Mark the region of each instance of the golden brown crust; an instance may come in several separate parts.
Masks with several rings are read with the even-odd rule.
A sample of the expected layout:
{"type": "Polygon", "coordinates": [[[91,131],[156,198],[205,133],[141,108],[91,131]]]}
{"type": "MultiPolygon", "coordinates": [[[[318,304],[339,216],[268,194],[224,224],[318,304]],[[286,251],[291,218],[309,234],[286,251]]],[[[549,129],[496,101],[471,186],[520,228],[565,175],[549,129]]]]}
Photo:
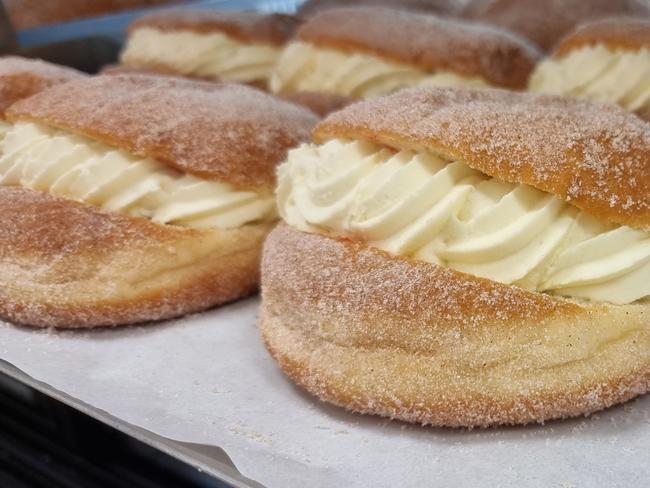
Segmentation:
{"type": "Polygon", "coordinates": [[[327,10],[316,15],[300,27],[297,34],[298,39],[317,45],[347,51],[362,51],[403,63],[414,65],[426,71],[446,70],[462,75],[480,77],[494,85],[512,88],[524,88],[539,56],[538,51],[522,39],[502,30],[472,23],[423,15],[412,12],[383,8],[358,7],[327,10]]]}
{"type": "Polygon", "coordinates": [[[309,138],[309,131],[318,120],[311,112],[252,88],[241,85],[201,82],[166,76],[116,75],[87,78],[56,87],[14,105],[8,113],[9,120],[30,120],[80,134],[123,149],[138,156],[152,158],[185,172],[205,178],[228,182],[238,187],[271,192],[275,181],[275,168],[284,158],[288,149],[309,138]]]}
{"type": "Polygon", "coordinates": [[[196,230],[155,224],[144,219],[103,212],[98,208],[27,189],[0,186],[0,253],[0,317],[18,323],[40,327],[98,327],[166,319],[198,311],[251,294],[257,288],[259,259],[263,240],[273,224],[248,225],[234,230],[196,230]]]}
{"type": "Polygon", "coordinates": [[[553,55],[556,57],[560,57],[577,48],[599,44],[604,45],[611,49],[617,49],[636,50],[644,48],[650,48],[650,19],[622,18],[610,18],[583,24],[563,39],[557,47],[553,55]]]}
{"type": "MultiPolygon", "coordinates": [[[[358,6],[388,7],[421,12],[439,15],[450,15],[459,13],[459,7],[460,3],[454,0],[356,0],[353,5],[358,6]]],[[[301,18],[307,18],[312,16],[321,11],[349,6],[351,2],[348,0],[306,0],[298,9],[297,16],[301,18]]]]}
{"type": "Polygon", "coordinates": [[[331,115],[316,127],[314,135],[317,141],[333,138],[366,139],[394,147],[426,148],[447,158],[461,160],[470,166],[491,176],[515,183],[523,183],[554,194],[599,219],[646,230],[650,229],[650,126],[634,115],[614,105],[562,97],[497,90],[476,90],[464,88],[407,89],[393,95],[357,103],[331,115]]]}
{"type": "Polygon", "coordinates": [[[354,98],[342,95],[314,92],[300,91],[302,92],[284,93],[277,95],[281,98],[309,109],[320,117],[324,117],[349,105],[358,100],[354,98]]]}
{"type": "Polygon", "coordinates": [[[323,400],[363,413],[377,414],[406,421],[443,426],[486,426],[496,424],[521,424],[590,413],[645,393],[650,387],[650,336],[649,305],[614,306],[578,304],[471,276],[428,263],[396,257],[356,242],[304,233],[282,224],[267,237],[262,262],[262,304],[260,327],[267,347],[292,379],[323,400]]]}
{"type": "Polygon", "coordinates": [[[30,59],[14,56],[0,57],[0,118],[4,119],[6,109],[15,102],[31,96],[52,86],[85,76],[85,74],[74,69],[50,63],[40,60],[30,59]]]}
{"type": "Polygon", "coordinates": [[[141,17],[132,23],[128,29],[129,33],[143,27],[154,28],[164,32],[181,30],[204,34],[215,32],[221,32],[244,43],[258,43],[282,46],[292,37],[299,23],[298,19],[294,16],[282,14],[264,14],[253,12],[234,11],[166,10],[141,17]]]}
{"type": "Polygon", "coordinates": [[[474,0],[469,3],[462,15],[467,18],[493,24],[517,33],[532,41],[546,51],[551,50],[560,39],[582,22],[613,16],[637,16],[648,17],[650,13],[650,6],[641,0],[478,0],[474,0]]]}

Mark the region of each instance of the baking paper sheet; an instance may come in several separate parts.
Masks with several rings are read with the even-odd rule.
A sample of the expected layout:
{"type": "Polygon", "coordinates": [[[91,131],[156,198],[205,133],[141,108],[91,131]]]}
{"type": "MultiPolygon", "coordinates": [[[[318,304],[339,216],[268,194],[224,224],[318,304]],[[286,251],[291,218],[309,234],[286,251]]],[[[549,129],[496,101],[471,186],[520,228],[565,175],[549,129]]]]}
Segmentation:
{"type": "Polygon", "coordinates": [[[650,395],[594,416],[530,427],[466,431],[425,428],[351,414],[313,399],[288,382],[264,349],[255,326],[258,299],[251,299],[209,312],[166,323],[81,333],[40,331],[0,323],[0,356],[31,376],[130,423],[177,440],[221,446],[244,475],[269,487],[413,487],[434,486],[457,487],[492,486],[588,487],[646,486],[650,477],[650,395]]]}

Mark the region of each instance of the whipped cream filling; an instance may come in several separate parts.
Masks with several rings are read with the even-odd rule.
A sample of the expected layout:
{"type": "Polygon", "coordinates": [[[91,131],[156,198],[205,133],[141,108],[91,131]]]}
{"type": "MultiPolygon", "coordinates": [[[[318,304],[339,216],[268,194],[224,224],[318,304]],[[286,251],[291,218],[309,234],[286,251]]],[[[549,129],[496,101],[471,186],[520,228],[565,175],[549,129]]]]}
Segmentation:
{"type": "Polygon", "coordinates": [[[152,28],[138,28],[129,36],[126,48],[121,57],[122,62],[127,65],[140,66],[162,66],[178,74],[232,81],[248,82],[258,80],[267,80],[282,50],[272,45],[242,43],[219,32],[201,34],[185,31],[167,32],[152,28]]]}
{"type": "Polygon", "coordinates": [[[44,191],[97,206],[109,211],[147,218],[159,223],[196,228],[236,228],[248,223],[273,219],[275,215],[274,197],[250,191],[237,190],[227,183],[207,180],[179,172],[154,160],[135,157],[124,151],[84,137],[29,122],[20,122],[11,128],[0,143],[0,185],[14,185],[44,191]]]}
{"type": "Polygon", "coordinates": [[[468,77],[449,72],[428,73],[412,66],[383,59],[377,56],[361,53],[349,53],[327,48],[321,48],[305,42],[292,42],[286,48],[279,59],[271,77],[270,88],[274,93],[285,92],[309,91],[330,93],[355,97],[367,97],[387,94],[406,87],[421,86],[488,86],[485,81],[477,77],[468,77]]]}
{"type": "Polygon", "coordinates": [[[539,64],[530,79],[529,88],[534,91],[551,94],[571,95],[584,98],[616,103],[631,111],[636,111],[650,105],[650,52],[647,48],[634,51],[621,49],[612,50],[603,45],[594,45],[573,50],[561,58],[549,58],[539,64]]]}
{"type": "Polygon", "coordinates": [[[14,125],[4,120],[0,120],[0,141],[2,141],[6,135],[11,129],[14,125]]]}
{"type": "Polygon", "coordinates": [[[650,296],[650,235],[632,228],[600,222],[555,196],[526,185],[508,183],[474,170],[461,161],[449,161],[428,152],[396,151],[365,141],[347,141],[334,139],[321,146],[303,145],[289,152],[288,160],[279,169],[278,205],[281,216],[289,224],[303,231],[353,237],[388,252],[446,266],[470,274],[532,290],[548,292],[564,296],[624,304],[650,296]]]}

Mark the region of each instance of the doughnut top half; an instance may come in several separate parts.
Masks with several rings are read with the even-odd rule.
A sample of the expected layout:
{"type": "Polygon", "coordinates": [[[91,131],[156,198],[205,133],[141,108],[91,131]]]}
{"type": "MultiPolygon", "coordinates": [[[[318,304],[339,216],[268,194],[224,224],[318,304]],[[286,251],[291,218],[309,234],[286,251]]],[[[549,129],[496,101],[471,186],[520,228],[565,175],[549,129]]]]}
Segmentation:
{"type": "Polygon", "coordinates": [[[7,115],[10,121],[28,120],[82,135],[125,150],[133,155],[152,158],[181,171],[207,179],[223,181],[240,188],[271,192],[275,183],[275,168],[284,158],[288,149],[309,138],[311,128],[317,123],[317,117],[307,110],[243,85],[208,83],[169,77],[137,75],[116,75],[87,78],[57,86],[14,105],[7,115]]]}
{"type": "Polygon", "coordinates": [[[582,47],[602,44],[612,49],[622,49],[637,50],[643,48],[650,49],[650,18],[627,18],[610,18],[583,24],[561,41],[554,53],[554,57],[560,57],[571,51],[582,47]]]}
{"type": "Polygon", "coordinates": [[[625,15],[645,17],[650,16],[650,5],[643,0],[486,0],[470,0],[463,13],[463,17],[494,24],[518,33],[534,42],[545,51],[551,50],[560,39],[582,22],[608,17],[625,15]]]}
{"type": "Polygon", "coordinates": [[[556,195],[598,219],[646,230],[650,230],[650,126],[634,115],[613,105],[561,97],[496,90],[476,90],[461,88],[407,89],[393,95],[357,103],[329,116],[315,128],[314,135],[317,142],[333,138],[352,139],[365,139],[396,148],[425,149],[449,159],[461,160],[469,166],[490,176],[514,183],[522,183],[556,195]]]}
{"type": "Polygon", "coordinates": [[[299,23],[298,19],[294,16],[282,14],[264,14],[253,12],[202,11],[180,10],[166,10],[141,17],[129,25],[129,34],[137,29],[148,27],[163,31],[175,31],[180,30],[191,31],[198,34],[208,34],[214,32],[221,32],[244,43],[258,43],[282,46],[292,37],[299,23]]]}
{"type": "Polygon", "coordinates": [[[495,85],[513,88],[523,88],[540,54],[531,44],[515,35],[499,29],[479,24],[386,8],[357,7],[333,9],[318,13],[299,28],[297,35],[299,39],[316,45],[346,51],[361,51],[403,63],[414,65],[426,71],[445,70],[468,76],[478,76],[495,85]]]}

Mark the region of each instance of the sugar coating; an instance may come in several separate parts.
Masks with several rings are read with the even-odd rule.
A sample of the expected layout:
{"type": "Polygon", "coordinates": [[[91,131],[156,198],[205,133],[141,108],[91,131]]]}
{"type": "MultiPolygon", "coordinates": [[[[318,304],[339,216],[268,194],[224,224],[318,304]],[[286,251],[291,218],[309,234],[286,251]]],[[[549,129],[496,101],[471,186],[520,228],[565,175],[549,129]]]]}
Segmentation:
{"type": "Polygon", "coordinates": [[[328,10],[320,13],[310,19],[298,30],[297,38],[314,44],[347,51],[361,50],[400,62],[414,65],[426,71],[442,70],[468,76],[477,76],[487,80],[494,85],[523,88],[531,71],[539,57],[539,52],[525,40],[506,31],[486,25],[386,8],[357,7],[328,10]]]}
{"type": "Polygon", "coordinates": [[[462,88],[407,89],[390,96],[358,103],[330,116],[315,129],[315,137],[321,140],[333,137],[348,138],[365,138],[397,148],[423,148],[451,159],[461,159],[471,167],[492,176],[514,183],[523,183],[554,194],[597,218],[645,230],[650,229],[650,126],[637,117],[614,105],[554,96],[491,90],[475,90],[462,88]]]}
{"type": "Polygon", "coordinates": [[[138,156],[152,158],[185,172],[209,179],[225,181],[241,188],[271,190],[275,181],[275,166],[283,160],[288,149],[310,138],[310,130],[319,119],[309,111],[244,85],[209,83],[170,77],[138,75],[115,75],[89,78],[58,86],[13,106],[9,116],[12,120],[27,119],[84,135],[121,148],[138,156]]]}

